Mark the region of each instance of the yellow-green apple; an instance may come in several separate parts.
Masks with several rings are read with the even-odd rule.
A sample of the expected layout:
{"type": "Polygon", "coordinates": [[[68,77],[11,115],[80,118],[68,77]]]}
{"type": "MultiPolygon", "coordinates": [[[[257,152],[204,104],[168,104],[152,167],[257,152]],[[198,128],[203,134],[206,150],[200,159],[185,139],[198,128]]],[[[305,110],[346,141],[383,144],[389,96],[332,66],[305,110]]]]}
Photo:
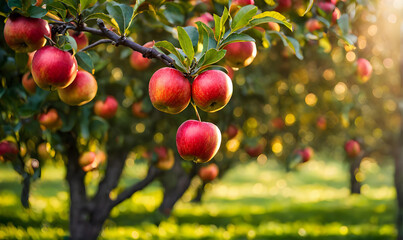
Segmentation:
{"type": "Polygon", "coordinates": [[[323,116],[321,116],[317,118],[317,123],[316,121],[317,128],[323,131],[326,130],[327,126],[327,121],[325,117],[323,116]]]}
{"type": "Polygon", "coordinates": [[[118,103],[116,99],[112,96],[107,96],[104,102],[100,100],[96,101],[95,105],[94,106],[94,113],[97,115],[106,119],[109,119],[115,116],[116,113],[118,108],[118,103]]]}
{"type": "Polygon", "coordinates": [[[290,0],[278,0],[278,4],[276,8],[273,10],[280,12],[288,11],[291,7],[292,5],[292,1],[290,0]]]}
{"type": "Polygon", "coordinates": [[[17,52],[31,52],[36,50],[42,47],[46,44],[46,38],[43,36],[51,37],[50,28],[48,22],[42,19],[25,17],[17,14],[12,14],[7,20],[4,27],[4,38],[8,46],[12,49],[17,52]]]}
{"type": "Polygon", "coordinates": [[[225,132],[227,135],[229,140],[230,139],[231,139],[235,137],[238,133],[238,131],[239,131],[237,126],[233,124],[230,124],[225,132]]]}
{"type": "MultiPolygon", "coordinates": [[[[130,64],[134,69],[138,71],[142,71],[146,69],[150,66],[152,60],[148,58],[143,57],[142,53],[135,51],[132,52],[130,59],[130,64]]],[[[154,46],[154,40],[143,45],[144,47],[151,48],[154,46]]]]}
{"type": "Polygon", "coordinates": [[[35,94],[36,90],[36,86],[37,86],[30,73],[31,72],[28,72],[24,74],[22,78],[22,84],[25,90],[30,94],[35,94]]]}
{"type": "Polygon", "coordinates": [[[49,152],[48,151],[47,147],[47,143],[43,142],[44,143],[40,143],[37,148],[37,152],[39,157],[43,160],[49,159],[51,156],[49,152]]]}
{"type": "Polygon", "coordinates": [[[73,30],[69,30],[69,35],[74,38],[77,44],[77,50],[80,50],[88,46],[89,42],[88,38],[84,32],[77,32],[73,30]]]}
{"type": "Polygon", "coordinates": [[[209,122],[204,122],[193,120],[188,120],[181,124],[177,131],[176,138],[176,143],[178,151],[181,157],[186,160],[191,160],[197,163],[202,163],[210,161],[215,155],[217,153],[221,143],[221,135],[220,131],[217,126],[209,122]]]}
{"type": "Polygon", "coordinates": [[[204,111],[209,112],[215,112],[223,108],[229,101],[232,95],[233,89],[232,82],[229,76],[225,73],[221,71],[217,70],[208,70],[203,72],[196,77],[192,84],[192,98],[195,103],[198,107],[204,111]]]}
{"type": "Polygon", "coordinates": [[[361,150],[360,144],[356,141],[354,140],[350,140],[346,142],[344,148],[348,157],[353,158],[357,157],[360,154],[361,150]]]}
{"type": "Polygon", "coordinates": [[[58,94],[61,100],[65,103],[69,105],[76,106],[80,106],[85,104],[91,101],[96,95],[98,87],[97,82],[92,74],[82,70],[77,72],[76,78],[68,87],[58,90],[58,94]]]}
{"type": "Polygon", "coordinates": [[[219,173],[219,169],[217,165],[214,163],[212,163],[207,166],[203,166],[199,169],[198,174],[200,178],[201,178],[203,182],[207,182],[212,181],[217,177],[219,173]]]}
{"type": "Polygon", "coordinates": [[[225,57],[226,63],[231,67],[236,68],[240,68],[245,67],[251,64],[256,56],[257,52],[256,45],[254,42],[234,42],[236,43],[231,43],[223,48],[227,51],[225,57]]]}
{"type": "Polygon", "coordinates": [[[18,148],[16,143],[6,140],[4,140],[0,142],[0,160],[3,162],[9,160],[14,160],[17,156],[19,152],[18,148]]]}
{"type": "Polygon", "coordinates": [[[78,161],[80,166],[81,166],[84,171],[89,171],[97,167],[99,163],[98,162],[96,159],[96,153],[91,151],[87,151],[89,152],[85,152],[80,156],[78,161]]]}
{"type": "Polygon", "coordinates": [[[190,18],[187,22],[187,26],[192,26],[197,27],[196,22],[200,21],[207,25],[211,22],[215,20],[214,19],[212,15],[210,13],[206,12],[198,17],[194,17],[190,18]]]}
{"type": "Polygon", "coordinates": [[[143,111],[143,101],[141,101],[133,103],[132,107],[132,111],[133,115],[139,118],[145,118],[149,115],[147,113],[143,111]]]}
{"type": "Polygon", "coordinates": [[[31,72],[33,76],[34,80],[39,87],[46,90],[64,88],[70,85],[76,77],[78,68],[76,58],[66,51],[64,51],[52,46],[46,46],[36,51],[32,61],[31,72]]]}
{"type": "Polygon", "coordinates": [[[371,64],[368,60],[363,58],[359,58],[357,61],[357,72],[360,79],[364,82],[368,81],[372,74],[373,69],[371,64]]]}
{"type": "Polygon", "coordinates": [[[248,143],[245,147],[245,150],[250,157],[258,157],[261,153],[262,155],[265,145],[261,143],[258,143],[254,146],[248,145],[248,143]]]}
{"type": "Polygon", "coordinates": [[[47,129],[54,130],[60,129],[62,126],[62,122],[56,109],[52,108],[45,113],[40,114],[38,118],[39,123],[44,127],[47,129]]]}
{"type": "Polygon", "coordinates": [[[182,111],[187,107],[190,101],[191,97],[191,86],[189,82],[180,71],[172,68],[165,67],[160,69],[154,73],[150,80],[149,85],[149,96],[152,103],[155,108],[163,112],[174,114],[180,113],[182,111]]]}
{"type": "Polygon", "coordinates": [[[316,19],[310,19],[305,23],[305,27],[309,32],[313,32],[321,29],[322,27],[321,23],[316,19]]]}
{"type": "Polygon", "coordinates": [[[280,25],[278,23],[272,22],[268,22],[268,27],[270,30],[279,32],[280,30],[280,25]]]}
{"type": "Polygon", "coordinates": [[[168,170],[172,168],[174,164],[175,160],[173,150],[169,148],[167,148],[163,146],[159,146],[154,148],[154,152],[157,154],[158,160],[156,164],[156,167],[162,170],[168,170]]]}

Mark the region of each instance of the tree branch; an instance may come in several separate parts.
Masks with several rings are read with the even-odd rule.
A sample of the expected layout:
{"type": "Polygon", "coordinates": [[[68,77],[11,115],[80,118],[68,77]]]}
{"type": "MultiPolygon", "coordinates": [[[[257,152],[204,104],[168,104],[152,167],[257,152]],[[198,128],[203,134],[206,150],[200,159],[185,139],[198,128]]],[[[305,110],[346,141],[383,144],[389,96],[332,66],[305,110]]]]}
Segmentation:
{"type": "Polygon", "coordinates": [[[106,43],[113,43],[113,40],[107,39],[102,39],[100,40],[99,40],[91,44],[80,50],[80,52],[84,51],[88,51],[87,50],[101,44],[106,43]]]}

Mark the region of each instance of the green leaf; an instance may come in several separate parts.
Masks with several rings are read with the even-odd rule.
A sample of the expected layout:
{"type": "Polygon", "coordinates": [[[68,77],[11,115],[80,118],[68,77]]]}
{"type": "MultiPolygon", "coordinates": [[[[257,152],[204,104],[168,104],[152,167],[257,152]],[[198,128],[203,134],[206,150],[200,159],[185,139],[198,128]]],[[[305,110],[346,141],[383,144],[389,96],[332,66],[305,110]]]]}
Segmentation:
{"type": "Polygon", "coordinates": [[[323,23],[328,29],[330,26],[330,22],[326,19],[320,16],[316,16],[316,19],[323,23]]]}
{"type": "Polygon", "coordinates": [[[223,13],[221,17],[220,23],[223,34],[225,32],[224,28],[225,24],[228,19],[229,15],[228,9],[225,6],[223,13]]]}
{"type": "Polygon", "coordinates": [[[47,10],[40,7],[34,6],[30,6],[29,10],[28,8],[28,13],[30,17],[35,18],[41,18],[46,15],[47,11],[47,10]]]}
{"type": "Polygon", "coordinates": [[[79,119],[80,136],[87,140],[89,140],[88,139],[90,135],[89,128],[90,118],[92,110],[91,108],[87,107],[82,107],[81,109],[81,113],[79,119]]]}
{"type": "Polygon", "coordinates": [[[189,65],[191,63],[194,57],[194,53],[195,54],[191,39],[190,38],[186,31],[183,29],[184,28],[179,26],[177,27],[178,33],[178,37],[180,45],[182,49],[186,55],[189,61],[189,65]]]}
{"type": "Polygon", "coordinates": [[[216,48],[217,44],[217,42],[214,37],[214,33],[212,29],[208,26],[205,24],[201,22],[197,22],[196,24],[197,24],[199,31],[199,35],[201,35],[203,36],[203,49],[201,53],[202,54],[204,54],[207,50],[212,48],[216,48]],[[200,33],[201,31],[201,34],[200,33]]]}
{"type": "Polygon", "coordinates": [[[350,34],[349,33],[349,28],[350,30],[349,23],[349,19],[348,14],[342,14],[338,20],[337,21],[338,24],[343,34],[344,35],[350,34]]]}
{"type": "Polygon", "coordinates": [[[271,6],[274,6],[276,4],[274,0],[264,0],[266,3],[267,4],[271,6]]]}
{"type": "Polygon", "coordinates": [[[281,24],[285,26],[292,31],[292,24],[287,21],[286,17],[279,13],[275,11],[267,11],[254,16],[250,23],[248,27],[251,27],[259,25],[263,23],[271,22],[275,22],[281,24]]]}
{"type": "Polygon", "coordinates": [[[79,66],[90,73],[94,74],[94,66],[93,62],[91,58],[87,53],[83,52],[79,52],[75,55],[79,66]]]}
{"type": "Polygon", "coordinates": [[[177,25],[183,25],[183,24],[185,20],[185,16],[184,12],[179,4],[175,3],[167,3],[163,6],[165,6],[165,10],[163,12],[164,17],[167,19],[170,24],[177,25]]]}
{"type": "Polygon", "coordinates": [[[216,40],[218,41],[220,40],[221,30],[221,26],[220,21],[221,21],[219,16],[215,14],[214,15],[215,31],[214,35],[216,40]]]}
{"type": "Polygon", "coordinates": [[[68,41],[70,45],[74,52],[75,54],[77,51],[77,45],[76,41],[73,37],[69,36],[68,37],[68,41]]]}
{"type": "Polygon", "coordinates": [[[184,27],[184,29],[187,33],[191,40],[193,47],[196,48],[198,44],[199,36],[198,29],[196,27],[190,26],[186,26],[188,27],[184,27]]]}
{"type": "Polygon", "coordinates": [[[311,9],[313,5],[314,1],[315,0],[309,0],[309,4],[308,4],[307,8],[303,14],[303,16],[308,13],[311,9]]]}
{"type": "Polygon", "coordinates": [[[78,11],[78,7],[79,3],[78,0],[63,0],[62,2],[68,6],[75,10],[76,13],[78,11]]]}
{"type": "Polygon", "coordinates": [[[60,17],[64,20],[66,18],[67,14],[67,9],[65,5],[63,3],[59,2],[52,2],[54,3],[46,4],[46,9],[52,13],[59,16],[60,17]]]}
{"type": "Polygon", "coordinates": [[[130,21],[127,28],[125,29],[129,29],[132,25],[134,20],[138,13],[138,11],[137,11],[141,4],[142,4],[146,1],[144,0],[137,0],[136,3],[133,8],[133,13],[131,17],[130,21]]]}
{"type": "Polygon", "coordinates": [[[22,1],[20,0],[9,0],[8,3],[8,7],[13,10],[13,9],[18,8],[22,8],[22,1]]]}
{"type": "Polygon", "coordinates": [[[219,70],[224,72],[228,74],[228,70],[224,67],[220,65],[205,65],[205,66],[199,69],[196,74],[197,75],[204,71],[209,70],[219,70]]]}
{"type": "Polygon", "coordinates": [[[85,22],[89,20],[96,19],[100,19],[111,25],[114,28],[119,31],[119,26],[115,19],[108,15],[103,13],[95,13],[90,15],[83,21],[85,22]]]}
{"type": "Polygon", "coordinates": [[[95,4],[98,1],[96,0],[80,0],[80,12],[81,12],[87,8],[91,5],[95,4]]]}
{"type": "Polygon", "coordinates": [[[237,31],[247,25],[251,21],[253,16],[257,13],[257,7],[253,5],[248,5],[243,7],[237,12],[237,13],[234,18],[231,25],[231,32],[237,31]]]}
{"type": "Polygon", "coordinates": [[[177,58],[180,62],[184,62],[184,58],[174,46],[173,44],[167,41],[160,41],[155,43],[155,47],[167,49],[166,50],[176,56],[177,58]]]}
{"type": "Polygon", "coordinates": [[[230,34],[226,39],[222,41],[219,48],[221,49],[227,45],[231,43],[238,42],[248,42],[252,41],[255,42],[255,39],[246,34],[238,33],[232,33],[234,34],[230,34]]]}
{"type": "Polygon", "coordinates": [[[104,119],[98,116],[94,116],[91,118],[90,125],[90,134],[95,138],[100,140],[106,135],[109,128],[109,126],[108,122],[104,119]]]}
{"type": "Polygon", "coordinates": [[[133,12],[133,8],[125,4],[120,4],[113,2],[109,2],[106,7],[106,8],[108,12],[117,23],[119,27],[118,29],[121,34],[125,33],[126,28],[127,29],[131,19],[133,12]]]}
{"type": "Polygon", "coordinates": [[[201,67],[204,66],[213,64],[221,60],[225,56],[226,50],[221,49],[223,50],[210,49],[211,50],[208,50],[202,58],[198,65],[201,67]]]}
{"type": "Polygon", "coordinates": [[[291,37],[287,36],[289,37],[286,38],[288,43],[290,47],[293,51],[296,56],[299,60],[303,60],[304,57],[303,57],[299,42],[295,39],[291,37]]]}

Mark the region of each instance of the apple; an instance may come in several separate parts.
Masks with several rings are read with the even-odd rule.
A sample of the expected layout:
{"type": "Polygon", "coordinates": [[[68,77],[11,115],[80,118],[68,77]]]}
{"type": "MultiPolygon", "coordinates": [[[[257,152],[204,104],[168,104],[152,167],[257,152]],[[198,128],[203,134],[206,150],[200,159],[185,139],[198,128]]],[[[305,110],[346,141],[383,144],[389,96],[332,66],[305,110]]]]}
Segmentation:
{"type": "Polygon", "coordinates": [[[290,9],[292,5],[292,1],[290,0],[278,0],[278,3],[277,7],[273,10],[280,12],[284,12],[290,10],[290,9]]]}
{"type": "Polygon", "coordinates": [[[280,30],[280,25],[278,23],[272,22],[268,22],[268,27],[270,30],[279,32],[280,30]]]}
{"type": "Polygon", "coordinates": [[[228,139],[232,139],[233,138],[237,135],[239,130],[238,131],[238,127],[233,124],[230,124],[225,132],[227,133],[228,139]]]}
{"type": "Polygon", "coordinates": [[[77,32],[73,30],[69,30],[68,32],[70,36],[74,38],[77,44],[77,50],[80,50],[88,46],[89,42],[88,38],[84,32],[77,32]]]}
{"type": "Polygon", "coordinates": [[[253,146],[247,145],[245,146],[245,150],[250,157],[257,157],[261,154],[262,154],[264,149],[264,145],[260,143],[256,144],[258,145],[253,146]]]}
{"type": "Polygon", "coordinates": [[[36,0],[35,6],[39,6],[38,7],[42,5],[43,1],[44,0],[36,0]]]}
{"type": "Polygon", "coordinates": [[[115,116],[116,113],[118,108],[118,103],[116,99],[112,96],[107,96],[104,102],[100,100],[96,101],[95,105],[94,106],[94,110],[95,114],[106,119],[109,119],[115,116]]]}
{"type": "Polygon", "coordinates": [[[305,148],[301,150],[298,150],[297,153],[298,154],[301,156],[302,160],[302,162],[306,162],[310,160],[313,156],[314,152],[312,148],[308,147],[305,148]]]}
{"type": "Polygon", "coordinates": [[[223,48],[227,51],[225,57],[226,63],[231,67],[236,68],[240,68],[245,67],[251,64],[256,56],[257,52],[256,45],[254,42],[234,42],[236,43],[231,43],[223,48]]]}
{"type": "Polygon", "coordinates": [[[98,162],[100,164],[105,162],[107,158],[107,156],[105,152],[101,150],[98,150],[96,153],[96,159],[98,162]]]}
{"type": "Polygon", "coordinates": [[[340,10],[338,10],[340,9],[336,7],[333,12],[332,15],[332,24],[336,24],[338,19],[340,18],[341,14],[340,10]]]}
{"type": "Polygon", "coordinates": [[[254,5],[254,0],[233,0],[232,3],[232,5],[240,6],[242,7],[248,5],[254,5]]]}
{"type": "Polygon", "coordinates": [[[193,82],[192,87],[192,98],[195,103],[198,107],[204,111],[209,112],[215,112],[223,108],[229,101],[232,95],[233,89],[232,82],[229,76],[225,73],[221,71],[217,70],[207,70],[198,75],[193,82]]]}
{"type": "Polygon", "coordinates": [[[8,46],[12,49],[17,52],[31,52],[37,50],[45,45],[47,40],[44,36],[51,37],[51,33],[50,28],[48,22],[42,19],[25,17],[17,14],[11,14],[7,20],[4,27],[4,38],[8,46]]]}
{"type": "Polygon", "coordinates": [[[68,87],[58,90],[58,94],[61,100],[65,103],[69,105],[76,106],[80,106],[85,104],[91,101],[96,95],[98,87],[97,82],[92,74],[82,70],[77,72],[76,78],[68,87]]]}
{"type": "Polygon", "coordinates": [[[174,153],[172,149],[169,149],[163,146],[159,146],[161,147],[156,147],[154,148],[154,152],[157,154],[158,160],[156,164],[156,167],[162,170],[168,170],[172,168],[175,162],[174,153]]]}
{"type": "Polygon", "coordinates": [[[154,73],[150,80],[149,85],[149,93],[150,99],[154,107],[160,111],[172,114],[177,114],[184,110],[188,105],[190,101],[191,97],[191,86],[188,80],[184,77],[183,73],[175,69],[166,67],[160,69],[154,73]]]}
{"type": "Polygon", "coordinates": [[[61,128],[62,126],[62,122],[60,118],[56,109],[52,108],[45,113],[40,114],[38,118],[39,123],[44,127],[47,129],[53,130],[57,130],[61,128]]]}
{"type": "Polygon", "coordinates": [[[192,160],[197,163],[202,163],[210,161],[215,155],[217,153],[221,143],[221,135],[220,131],[217,126],[209,122],[204,122],[193,120],[188,120],[181,124],[177,131],[176,138],[176,143],[178,151],[181,157],[186,160],[192,160]]]}
{"type": "Polygon", "coordinates": [[[230,78],[232,81],[234,77],[234,70],[232,69],[233,68],[227,65],[224,66],[228,72],[227,74],[230,78]]]}
{"type": "Polygon", "coordinates": [[[317,118],[317,123],[316,121],[317,128],[323,131],[326,130],[327,126],[327,121],[325,117],[323,116],[321,116],[317,118]]]}
{"type": "Polygon", "coordinates": [[[214,21],[214,17],[209,13],[207,12],[197,17],[193,17],[188,20],[186,25],[188,26],[192,26],[197,27],[196,22],[200,21],[207,25],[211,22],[214,21]]]}
{"type": "Polygon", "coordinates": [[[198,173],[199,177],[204,181],[202,182],[207,182],[212,181],[217,177],[219,173],[219,169],[217,165],[214,163],[212,163],[207,166],[203,166],[199,169],[198,173]]]}
{"type": "Polygon", "coordinates": [[[36,86],[37,86],[35,82],[30,74],[30,72],[28,72],[24,74],[22,78],[22,84],[25,90],[30,94],[35,94],[36,90],[36,86]]]}
{"type": "Polygon", "coordinates": [[[39,157],[43,160],[49,159],[51,156],[47,149],[47,143],[43,142],[44,143],[40,143],[37,148],[37,152],[39,157]]]}
{"type": "Polygon", "coordinates": [[[26,65],[29,70],[31,69],[32,61],[33,57],[36,52],[37,51],[32,51],[34,52],[28,52],[28,58],[27,65],[26,65]]]}
{"type": "Polygon", "coordinates": [[[57,89],[64,88],[70,85],[74,80],[77,74],[78,68],[76,58],[66,51],[64,51],[52,46],[46,46],[38,50],[37,50],[33,58],[32,63],[31,70],[34,80],[39,87],[46,90],[57,88],[57,89]]]}
{"type": "Polygon", "coordinates": [[[141,101],[133,103],[132,107],[132,111],[133,115],[139,118],[145,118],[149,115],[147,113],[143,111],[143,103],[144,102],[141,101]]]}
{"type": "Polygon", "coordinates": [[[17,144],[13,142],[5,140],[4,140],[0,142],[0,160],[3,162],[8,160],[12,160],[16,158],[19,152],[19,150],[17,144]]]}
{"type": "Polygon", "coordinates": [[[97,167],[99,163],[98,162],[96,159],[96,157],[97,157],[95,152],[93,152],[87,151],[89,152],[85,152],[80,156],[78,161],[80,166],[81,166],[84,171],[89,171],[97,167]]]}
{"type": "Polygon", "coordinates": [[[359,58],[357,61],[357,72],[360,79],[365,82],[371,77],[373,69],[371,64],[368,60],[363,58],[359,58]]]}
{"type": "MultiPolygon", "coordinates": [[[[132,52],[130,59],[130,64],[134,69],[138,71],[142,71],[146,69],[150,66],[152,60],[148,58],[143,57],[142,53],[135,51],[132,52]]],[[[154,46],[154,40],[143,45],[144,47],[151,48],[154,46]]]]}
{"type": "Polygon", "coordinates": [[[326,13],[328,13],[328,14],[333,12],[335,8],[335,5],[329,2],[321,2],[317,3],[318,7],[326,13]]]}
{"type": "Polygon", "coordinates": [[[357,157],[360,154],[361,150],[360,144],[356,141],[354,140],[350,140],[346,142],[344,148],[346,152],[348,157],[353,158],[357,157]]]}
{"type": "Polygon", "coordinates": [[[312,33],[313,32],[321,29],[322,27],[321,23],[316,19],[309,19],[305,24],[305,28],[310,32],[312,33]]]}
{"type": "Polygon", "coordinates": [[[271,120],[271,122],[272,126],[275,128],[280,130],[284,128],[285,126],[284,120],[281,117],[277,117],[271,120]]]}

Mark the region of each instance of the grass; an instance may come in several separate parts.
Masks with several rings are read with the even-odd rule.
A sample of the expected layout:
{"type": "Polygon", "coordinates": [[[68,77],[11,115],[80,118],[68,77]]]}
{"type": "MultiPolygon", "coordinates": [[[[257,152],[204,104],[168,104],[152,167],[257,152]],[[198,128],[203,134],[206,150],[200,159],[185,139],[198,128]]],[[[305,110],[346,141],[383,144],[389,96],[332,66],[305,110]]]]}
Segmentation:
{"type": "MultiPolygon", "coordinates": [[[[395,192],[393,186],[393,167],[389,165],[379,167],[373,160],[363,161],[361,178],[363,180],[362,195],[349,196],[347,167],[339,162],[324,162],[319,160],[313,161],[301,166],[295,172],[287,173],[275,161],[270,160],[262,166],[254,162],[241,165],[231,171],[220,181],[207,185],[207,191],[201,204],[190,203],[193,194],[194,186],[198,184],[198,180],[193,181],[191,188],[176,206],[171,217],[164,220],[158,227],[153,222],[156,216],[153,212],[158,206],[162,198],[162,190],[156,182],[143,191],[138,193],[113,210],[100,239],[277,239],[282,240],[305,239],[324,239],[328,240],[345,239],[386,240],[395,238],[394,220],[396,211],[395,202],[395,192]]],[[[63,168],[52,166],[44,168],[42,180],[34,183],[30,200],[32,207],[28,210],[24,210],[19,202],[20,180],[9,165],[1,165],[0,170],[0,239],[60,239],[68,235],[68,202],[67,185],[63,179],[64,175],[63,168]]],[[[125,185],[145,175],[146,169],[144,165],[129,165],[120,184],[125,185]]],[[[94,192],[96,172],[86,177],[94,192]]]]}

